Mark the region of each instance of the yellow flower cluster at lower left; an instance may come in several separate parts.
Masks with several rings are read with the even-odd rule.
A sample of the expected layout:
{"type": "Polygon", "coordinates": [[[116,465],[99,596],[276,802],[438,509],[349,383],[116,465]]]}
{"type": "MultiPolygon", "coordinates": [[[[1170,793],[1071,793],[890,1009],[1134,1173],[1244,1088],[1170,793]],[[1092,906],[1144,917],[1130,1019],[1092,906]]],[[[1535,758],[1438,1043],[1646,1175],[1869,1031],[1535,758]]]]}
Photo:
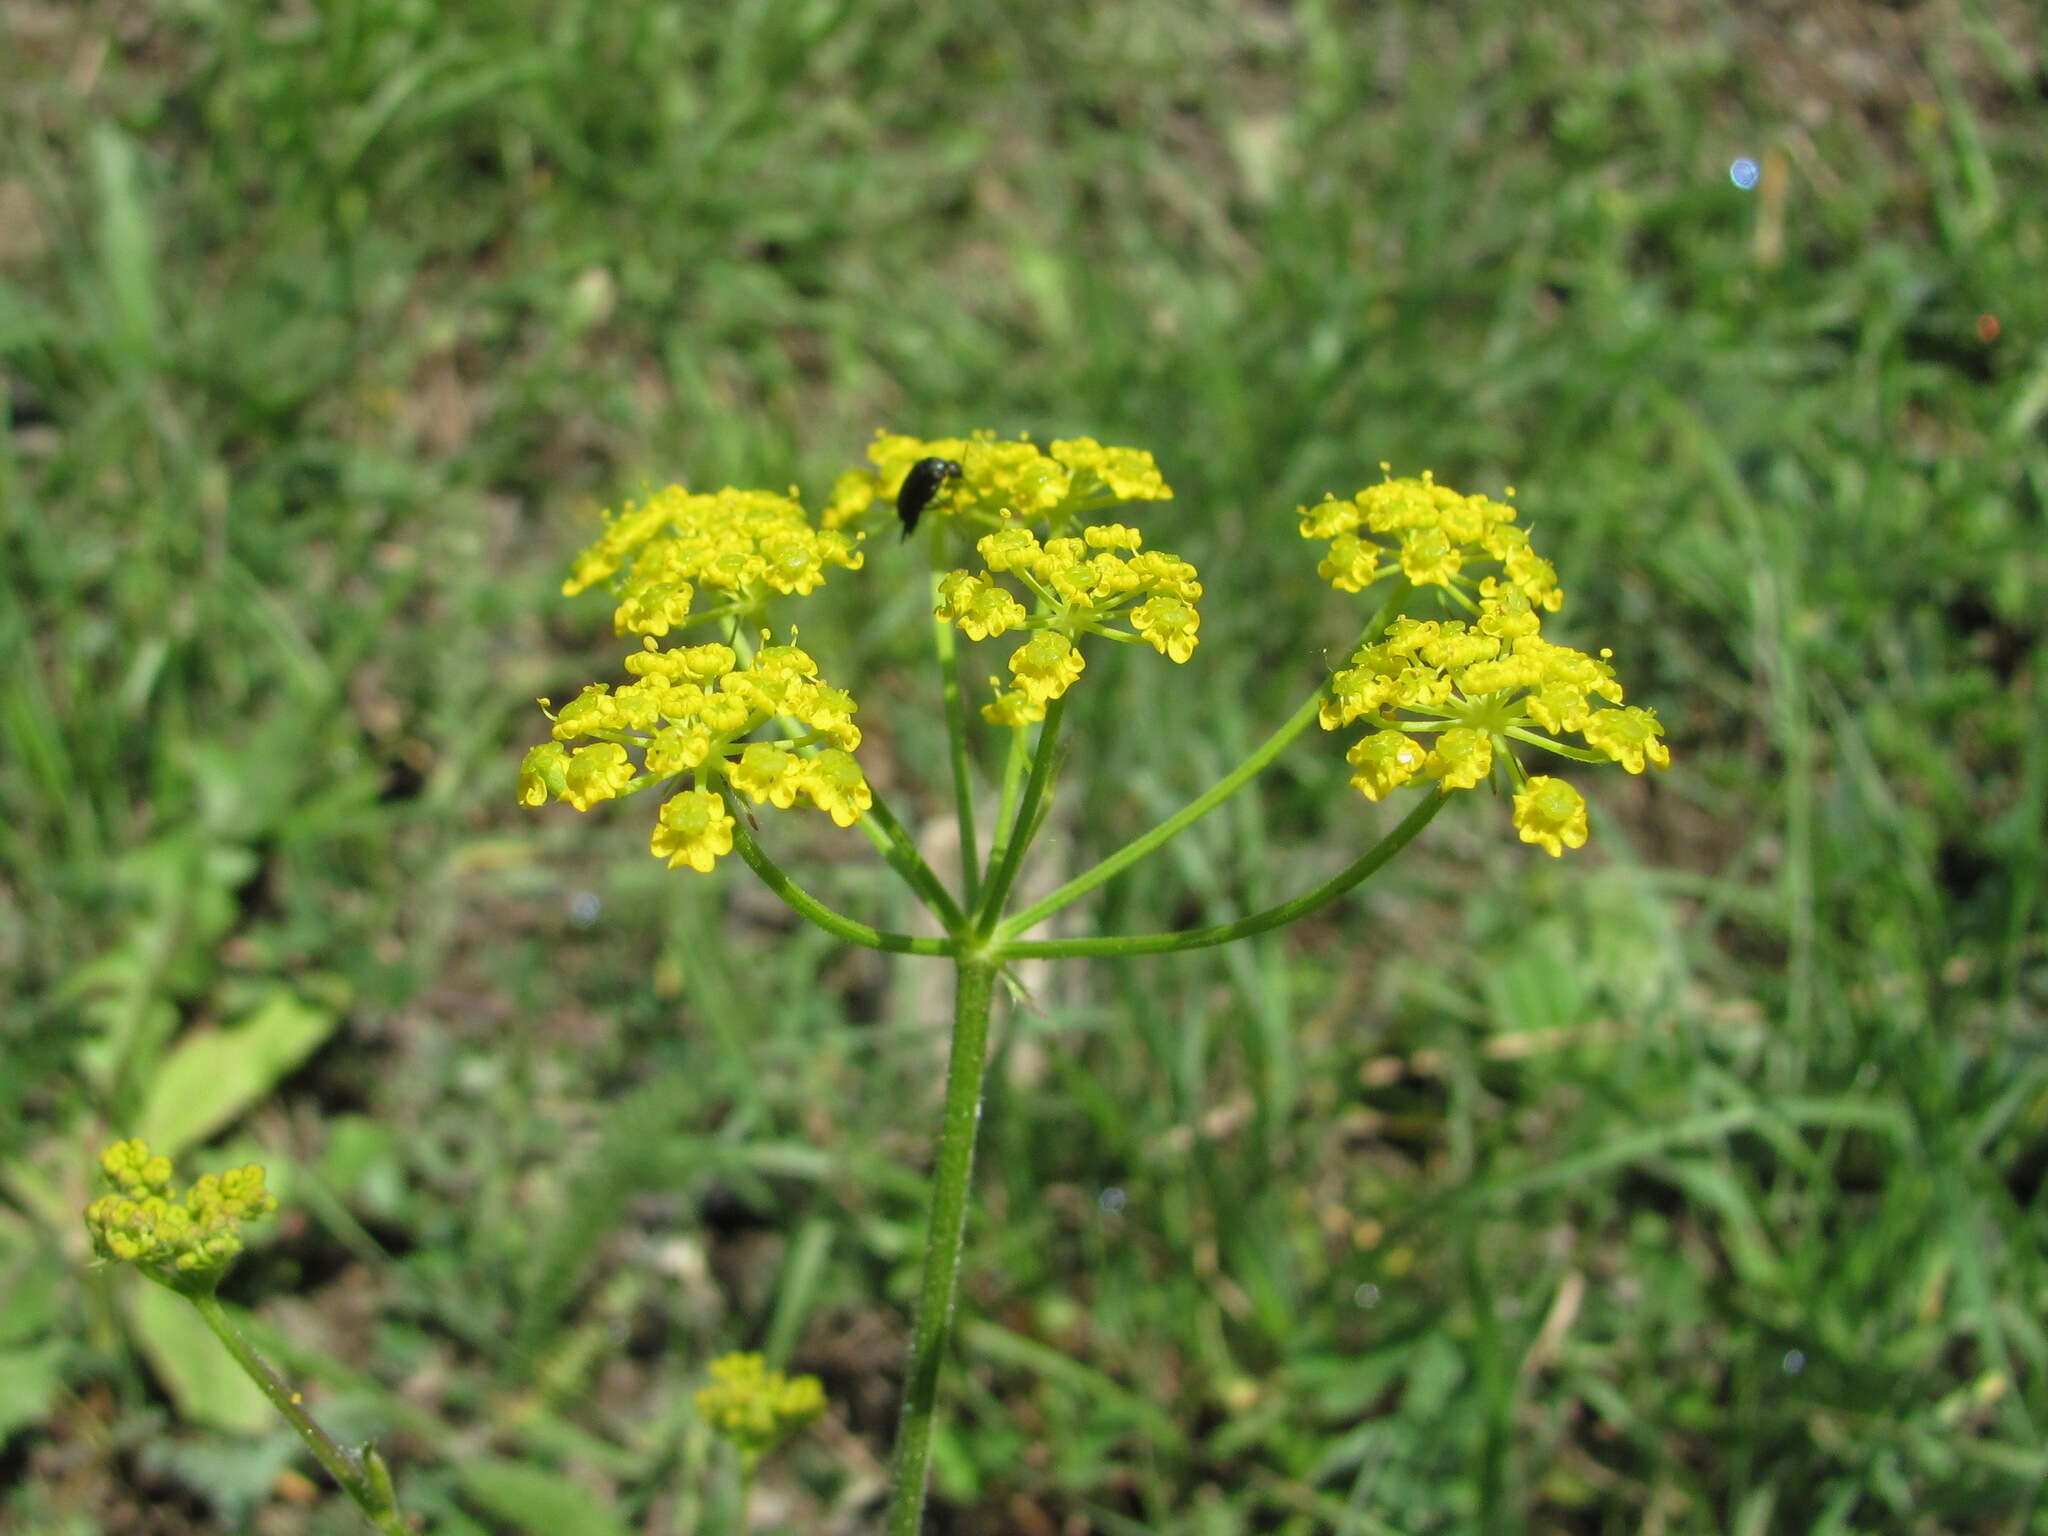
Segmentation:
{"type": "Polygon", "coordinates": [[[158,1282],[183,1291],[209,1291],[244,1246],[241,1223],[273,1214],[278,1204],[266,1188],[265,1170],[255,1163],[201,1178],[182,1194],[174,1185],[170,1159],[152,1153],[146,1143],[137,1139],[115,1143],[102,1154],[101,1169],[116,1191],[89,1204],[84,1216],[97,1254],[104,1261],[132,1264],[158,1282]]]}
{"type": "Polygon", "coordinates": [[[718,643],[661,649],[650,639],[624,662],[635,681],[616,687],[596,683],[551,714],[553,739],[529,750],[520,771],[520,799],[531,807],[562,800],[580,811],[690,774],[694,782],[664,803],[651,839],[651,851],[670,865],[708,872],[733,846],[734,826],[720,785],[756,802],[786,809],[805,799],[843,826],[850,826],[872,806],[872,795],[852,754],[861,742],[851,695],[823,681],[811,656],[793,644],[764,646],[747,666],[732,647],[718,643]],[[785,734],[748,741],[766,726],[785,734]]]}

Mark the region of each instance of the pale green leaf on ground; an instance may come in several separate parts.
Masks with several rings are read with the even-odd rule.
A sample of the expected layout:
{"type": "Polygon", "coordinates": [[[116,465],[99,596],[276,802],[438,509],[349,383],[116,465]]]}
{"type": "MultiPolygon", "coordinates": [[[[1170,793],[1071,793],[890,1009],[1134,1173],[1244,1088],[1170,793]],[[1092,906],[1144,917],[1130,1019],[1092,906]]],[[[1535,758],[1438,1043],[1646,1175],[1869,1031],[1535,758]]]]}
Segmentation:
{"type": "Polygon", "coordinates": [[[599,1496],[564,1476],[538,1467],[507,1461],[480,1461],[466,1464],[459,1471],[467,1496],[516,1530],[534,1536],[573,1531],[582,1536],[631,1536],[631,1528],[605,1508],[599,1496]]]}
{"type": "Polygon", "coordinates": [[[52,1339],[36,1346],[0,1352],[0,1449],[16,1431],[45,1417],[62,1383],[61,1365],[68,1346],[65,1341],[52,1339]]]}
{"type": "Polygon", "coordinates": [[[248,1018],[227,1027],[204,1026],[189,1033],[171,1050],[150,1086],[136,1132],[171,1157],[211,1137],[262,1098],[324,1042],[340,1021],[334,1012],[309,1006],[291,992],[281,988],[248,1018]]]}
{"type": "Polygon", "coordinates": [[[171,1396],[182,1421],[240,1434],[256,1434],[274,1423],[274,1412],[260,1391],[238,1367],[188,1302],[153,1283],[137,1282],[130,1318],[136,1340],[158,1379],[171,1396]]]}

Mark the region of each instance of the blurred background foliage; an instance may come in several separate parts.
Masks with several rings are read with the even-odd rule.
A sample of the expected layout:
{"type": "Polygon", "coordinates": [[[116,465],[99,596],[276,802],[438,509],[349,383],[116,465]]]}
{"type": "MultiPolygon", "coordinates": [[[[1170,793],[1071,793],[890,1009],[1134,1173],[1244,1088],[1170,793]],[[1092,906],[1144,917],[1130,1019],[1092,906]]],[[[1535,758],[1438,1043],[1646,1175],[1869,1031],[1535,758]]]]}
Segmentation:
{"type": "MultiPolygon", "coordinates": [[[[1992,0],[1423,5],[569,0],[3,0],[0,53],[0,1528],[31,1533],[348,1532],[353,1522],[175,1312],[81,1267],[88,1156],[108,1127],[143,1129],[203,1164],[261,1156],[290,1210],[230,1287],[339,1433],[386,1438],[410,1506],[443,1532],[690,1532],[727,1516],[688,1397],[710,1354],[745,1346],[826,1378],[836,1415],[770,1471],[759,1509],[776,1529],[860,1530],[888,1439],[943,1047],[943,979],[923,962],[842,953],[730,872],[674,876],[646,856],[647,815],[518,812],[511,769],[542,724],[530,701],[615,671],[604,603],[554,595],[596,508],[652,482],[826,486],[876,430],[1086,433],[1154,448],[1180,495],[1149,527],[1205,572],[1205,643],[1187,673],[1120,656],[1077,691],[1078,745],[1041,881],[1196,793],[1316,681],[1358,617],[1313,580],[1292,508],[1395,467],[1518,497],[1571,591],[1564,639],[1614,646],[1633,697],[1665,714],[1679,763],[1655,783],[1595,775],[1595,844],[1559,864],[1512,844],[1499,806],[1464,805],[1362,901],[1233,951],[1041,972],[1001,1035],[934,1529],[966,1533],[2041,1531],[2048,1398],[2042,641],[2048,569],[2048,86],[2031,8],[1992,0]]],[[[1214,919],[1303,886],[1380,827],[1323,739],[1096,909],[1105,928],[1214,919]]],[[[938,846],[949,836],[916,553],[888,547],[804,614],[805,640],[862,699],[869,769],[938,846]]],[[[853,911],[910,920],[857,839],[786,823],[781,850],[853,911]]]]}

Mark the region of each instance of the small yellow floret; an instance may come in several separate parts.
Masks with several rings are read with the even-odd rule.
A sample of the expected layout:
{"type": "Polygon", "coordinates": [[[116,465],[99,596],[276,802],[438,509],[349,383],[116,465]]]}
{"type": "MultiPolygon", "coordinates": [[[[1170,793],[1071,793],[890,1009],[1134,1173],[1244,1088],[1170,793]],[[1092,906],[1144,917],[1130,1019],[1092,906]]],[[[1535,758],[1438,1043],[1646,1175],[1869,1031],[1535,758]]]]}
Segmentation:
{"type": "Polygon", "coordinates": [[[1347,760],[1356,771],[1350,782],[1369,800],[1375,801],[1414,778],[1422,769],[1427,754],[1412,738],[1397,730],[1386,729],[1362,738],[1347,751],[1347,760]]]}
{"type": "Polygon", "coordinates": [[[624,747],[610,741],[581,746],[569,755],[564,771],[563,799],[580,811],[587,811],[595,804],[614,798],[634,778],[636,770],[624,747]]]}
{"type": "Polygon", "coordinates": [[[671,869],[687,865],[701,873],[710,872],[717,860],[732,851],[734,823],[716,792],[696,788],[681,792],[663,804],[650,844],[653,855],[665,859],[671,869]]]}
{"type": "Polygon", "coordinates": [[[1085,662],[1077,647],[1064,635],[1048,632],[1035,636],[1012,655],[1009,666],[1018,688],[1037,703],[1042,704],[1063,695],[1084,670],[1085,662]]]}
{"type": "Polygon", "coordinates": [[[1587,810],[1583,798],[1576,789],[1564,781],[1549,776],[1533,776],[1514,798],[1513,821],[1523,841],[1543,848],[1554,857],[1560,856],[1565,847],[1576,849],[1584,845],[1588,836],[1587,810]]]}
{"type": "Polygon", "coordinates": [[[770,803],[780,809],[791,807],[804,786],[804,760],[786,749],[763,743],[752,743],[745,747],[738,760],[727,769],[727,777],[734,787],[758,803],[770,803]]]}
{"type": "Polygon", "coordinates": [[[1190,658],[1198,642],[1199,615],[1195,608],[1175,597],[1163,596],[1150,599],[1132,611],[1131,620],[1134,631],[1156,650],[1178,663],[1184,663],[1190,658]]]}
{"type": "Polygon", "coordinates": [[[529,807],[541,806],[562,794],[566,786],[565,772],[568,754],[561,742],[550,741],[535,746],[528,751],[521,765],[518,790],[520,802],[529,807]]]}
{"type": "Polygon", "coordinates": [[[872,807],[872,793],[856,761],[848,752],[828,748],[807,762],[801,780],[802,788],[816,806],[827,814],[841,827],[849,827],[872,807]]]}
{"type": "Polygon", "coordinates": [[[1621,709],[1604,709],[1590,713],[1581,729],[1586,740],[1634,775],[1643,772],[1647,763],[1661,769],[1669,766],[1670,756],[1668,749],[1661,740],[1662,726],[1652,711],[1632,706],[1621,709]]]}
{"type": "Polygon", "coordinates": [[[1426,775],[1439,779],[1446,790],[1472,788],[1484,781],[1491,769],[1493,758],[1493,738],[1485,732],[1463,727],[1454,727],[1439,734],[1423,770],[1426,775]]]}

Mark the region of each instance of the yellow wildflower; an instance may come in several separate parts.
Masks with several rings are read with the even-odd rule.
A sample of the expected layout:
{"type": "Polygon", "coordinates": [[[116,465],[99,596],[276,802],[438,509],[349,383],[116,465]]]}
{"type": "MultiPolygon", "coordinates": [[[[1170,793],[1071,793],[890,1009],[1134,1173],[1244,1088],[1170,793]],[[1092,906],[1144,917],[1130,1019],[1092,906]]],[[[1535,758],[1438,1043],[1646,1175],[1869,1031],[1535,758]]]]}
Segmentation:
{"type": "Polygon", "coordinates": [[[780,747],[758,742],[747,745],[726,776],[734,787],[758,803],[770,803],[780,809],[789,809],[804,785],[804,761],[794,753],[780,747]]]}
{"type": "Polygon", "coordinates": [[[1669,766],[1669,751],[1659,738],[1663,734],[1661,724],[1651,711],[1631,706],[1623,709],[1600,710],[1587,717],[1581,731],[1587,741],[1634,774],[1643,773],[1646,761],[1660,768],[1669,766]]]}
{"type": "Polygon", "coordinates": [[[1199,615],[1194,607],[1176,597],[1161,596],[1150,599],[1132,612],[1131,621],[1134,631],[1157,650],[1177,663],[1187,662],[1197,644],[1196,631],[1199,625],[1199,615]]]}
{"type": "Polygon", "coordinates": [[[955,570],[939,578],[937,615],[976,641],[1020,628],[1033,634],[1009,660],[1015,686],[983,708],[984,717],[1000,725],[1042,720],[1046,705],[1073,684],[1085,666],[1078,644],[1087,635],[1146,644],[1177,663],[1187,662],[1198,644],[1200,581],[1193,565],[1168,552],[1144,549],[1140,531],[1122,524],[1089,525],[1072,534],[1041,539],[1031,529],[1013,522],[981,537],[975,546],[986,567],[980,571],[955,570]],[[997,580],[1004,575],[1017,581],[1036,606],[1030,609],[997,580]]]}
{"type": "Polygon", "coordinates": [[[1085,663],[1077,647],[1064,634],[1045,632],[1035,636],[1012,655],[1009,666],[1019,689],[1039,705],[1060,697],[1082,673],[1085,663]]]}
{"type": "Polygon", "coordinates": [[[872,792],[851,754],[837,749],[827,749],[805,763],[801,778],[801,788],[817,807],[829,815],[840,827],[848,827],[872,807],[872,792]]]}
{"type": "Polygon", "coordinates": [[[998,527],[1007,519],[1043,522],[1057,533],[1091,511],[1129,502],[1171,499],[1171,492],[1148,451],[1104,446],[1090,439],[1060,440],[1043,449],[1028,439],[1003,440],[984,430],[965,438],[924,439],[880,432],[867,453],[872,470],[852,469],[839,476],[822,518],[826,530],[839,530],[887,518],[912,466],[929,457],[960,464],[961,474],[950,478],[935,492],[923,515],[963,526],[998,527]]]}
{"type": "Polygon", "coordinates": [[[853,539],[842,532],[814,527],[793,494],[728,488],[705,495],[672,485],[609,516],[602,535],[578,557],[562,590],[568,596],[608,581],[619,598],[614,617],[616,631],[658,637],[684,625],[738,617],[759,618],[773,597],[809,594],[823,582],[829,568],[858,569],[864,560],[853,539]]]}
{"type": "Polygon", "coordinates": [[[1555,612],[1562,600],[1554,569],[1530,549],[1526,532],[1516,525],[1513,506],[1478,495],[1464,495],[1437,483],[1428,471],[1419,478],[1388,478],[1348,499],[1328,497],[1314,506],[1299,508],[1300,530],[1304,538],[1329,541],[1330,547],[1317,572],[1339,590],[1356,593],[1394,569],[1416,585],[1441,587],[1470,608],[1474,596],[1495,596],[1511,588],[1536,608],[1555,612]],[[1469,569],[1484,565],[1490,573],[1475,581],[1469,569]]]}
{"type": "Polygon", "coordinates": [[[683,790],[662,805],[650,845],[652,854],[665,859],[671,869],[687,865],[701,873],[711,871],[717,859],[732,851],[734,823],[716,792],[703,789],[683,790]]]}
{"type": "Polygon", "coordinates": [[[719,1434],[733,1443],[743,1463],[750,1471],[763,1457],[825,1412],[826,1401],[821,1382],[814,1376],[789,1377],[779,1371],[767,1370],[762,1355],[736,1352],[710,1362],[711,1384],[697,1392],[694,1403],[700,1416],[719,1434]]]}
{"type": "Polygon", "coordinates": [[[1569,783],[1549,776],[1533,776],[1515,796],[1513,821],[1522,840],[1543,848],[1554,857],[1561,856],[1564,847],[1579,848],[1586,842],[1588,834],[1587,811],[1583,797],[1569,783]]]}
{"type": "Polygon", "coordinates": [[[580,811],[586,811],[599,802],[616,797],[633,777],[636,771],[623,746],[610,742],[602,742],[580,747],[569,755],[564,774],[565,782],[562,798],[580,811]]]}
{"type": "Polygon", "coordinates": [[[707,871],[732,848],[734,827],[716,787],[721,780],[756,802],[786,809],[807,798],[845,827],[871,808],[872,796],[851,753],[861,741],[853,696],[820,678],[815,660],[796,644],[765,644],[745,667],[734,647],[717,643],[661,649],[651,638],[624,662],[632,680],[618,687],[594,683],[552,716],[552,740],[528,751],[519,778],[519,798],[528,806],[563,800],[580,810],[691,774],[695,784],[663,804],[651,850],[674,866],[707,871]],[[768,740],[748,739],[768,727],[768,740]]]}
{"type": "Polygon", "coordinates": [[[1423,775],[1440,779],[1445,789],[1470,788],[1484,781],[1492,768],[1493,754],[1492,738],[1486,732],[1465,727],[1454,727],[1441,733],[1422,770],[1423,775]]]}
{"type": "Polygon", "coordinates": [[[1362,738],[1347,751],[1347,761],[1357,770],[1350,782],[1369,800],[1375,801],[1414,778],[1425,762],[1426,753],[1413,739],[1398,730],[1383,729],[1362,738]]]}
{"type": "MultiPolygon", "coordinates": [[[[1527,591],[1490,577],[1479,589],[1473,621],[1397,617],[1333,677],[1318,719],[1326,731],[1361,722],[1373,728],[1349,750],[1353,785],[1373,801],[1413,779],[1435,779],[1446,790],[1472,789],[1501,769],[1506,782],[1518,787],[1515,823],[1524,838],[1555,852],[1584,843],[1584,804],[1570,786],[1552,779],[1528,779],[1513,753],[1516,746],[1533,747],[1582,761],[1613,760],[1633,772],[1670,762],[1654,713],[1635,707],[1619,708],[1624,694],[1605,651],[1597,657],[1542,637],[1537,602],[1527,591]],[[1435,738],[1427,752],[1414,739],[1422,734],[1435,738]],[[1562,739],[1580,736],[1583,747],[1562,739]]],[[[1391,524],[1445,513],[1440,497],[1387,497],[1380,519],[1391,524]]],[[[1311,515],[1320,523],[1342,519],[1320,507],[1311,515]]]]}
{"type": "Polygon", "coordinates": [[[182,1194],[173,1185],[171,1160],[151,1152],[146,1143],[138,1139],[114,1143],[101,1156],[102,1171],[116,1191],[93,1201],[86,1209],[85,1220],[101,1261],[131,1263],[156,1282],[187,1293],[209,1293],[244,1246],[241,1224],[274,1213],[278,1203],[266,1188],[264,1168],[251,1164],[202,1177],[182,1194]]]}

